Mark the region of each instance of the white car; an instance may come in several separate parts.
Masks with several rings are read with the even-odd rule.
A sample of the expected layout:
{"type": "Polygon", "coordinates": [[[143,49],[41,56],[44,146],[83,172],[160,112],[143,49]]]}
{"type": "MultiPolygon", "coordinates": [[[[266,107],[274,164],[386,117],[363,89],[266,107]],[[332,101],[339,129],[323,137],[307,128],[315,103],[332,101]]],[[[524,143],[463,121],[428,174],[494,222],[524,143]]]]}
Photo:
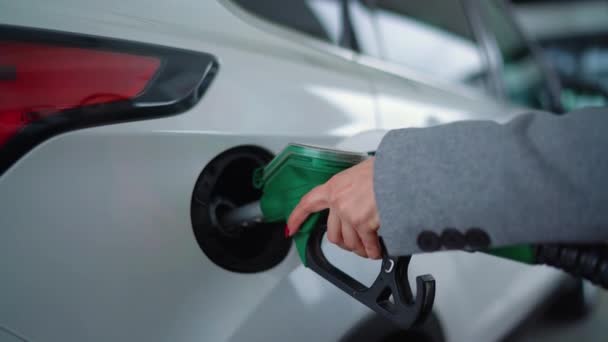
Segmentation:
{"type": "MultiPolygon", "coordinates": [[[[563,274],[546,268],[526,266],[478,253],[450,252],[414,256],[409,277],[430,273],[437,281],[435,308],[428,325],[403,333],[302,265],[291,242],[283,237],[283,226],[263,224],[243,235],[224,234],[213,221],[222,210],[254,200],[261,195],[251,186],[251,174],[291,141],[362,150],[375,149],[383,131],[403,127],[419,127],[467,119],[506,121],[522,110],[483,94],[485,59],[473,42],[380,7],[375,9],[362,3],[324,0],[258,2],[299,18],[291,28],[252,12],[254,1],[177,0],[173,1],[115,0],[0,0],[0,341],[388,341],[412,335],[432,341],[493,341],[503,337],[560,284],[563,274]],[[374,37],[384,36],[392,42],[406,44],[391,52],[394,59],[413,57],[411,65],[391,62],[390,50],[374,37]],[[323,31],[307,30],[306,18],[323,31]]],[[[364,282],[376,276],[379,265],[326,245],[327,252],[336,264],[364,282]]],[[[458,1],[441,1],[443,8],[453,16],[463,9],[458,1]]]]}

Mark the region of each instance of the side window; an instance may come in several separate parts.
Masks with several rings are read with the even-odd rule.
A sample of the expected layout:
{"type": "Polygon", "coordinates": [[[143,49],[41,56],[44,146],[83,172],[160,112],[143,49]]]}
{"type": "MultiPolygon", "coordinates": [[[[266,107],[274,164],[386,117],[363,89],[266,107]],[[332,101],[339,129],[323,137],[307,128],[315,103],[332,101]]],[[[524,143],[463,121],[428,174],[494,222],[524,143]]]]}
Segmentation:
{"type": "Polygon", "coordinates": [[[484,24],[491,32],[495,38],[502,60],[502,80],[506,95],[513,102],[530,107],[543,108],[542,89],[546,86],[543,71],[529,46],[521,34],[514,26],[500,0],[482,0],[478,2],[481,8],[484,24]]]}
{"type": "MultiPolygon", "coordinates": [[[[485,62],[471,29],[464,9],[460,0],[435,0],[415,1],[393,0],[377,0],[373,9],[373,21],[377,31],[376,35],[379,42],[379,57],[432,75],[436,77],[458,82],[463,82],[483,87],[486,73],[485,62]]],[[[370,51],[366,52],[373,55],[375,51],[370,51]]]]}
{"type": "Polygon", "coordinates": [[[338,44],[341,37],[342,25],[342,16],[340,0],[292,0],[288,1],[280,0],[233,0],[233,2],[249,12],[270,22],[292,29],[321,40],[335,44],[338,44]]]}

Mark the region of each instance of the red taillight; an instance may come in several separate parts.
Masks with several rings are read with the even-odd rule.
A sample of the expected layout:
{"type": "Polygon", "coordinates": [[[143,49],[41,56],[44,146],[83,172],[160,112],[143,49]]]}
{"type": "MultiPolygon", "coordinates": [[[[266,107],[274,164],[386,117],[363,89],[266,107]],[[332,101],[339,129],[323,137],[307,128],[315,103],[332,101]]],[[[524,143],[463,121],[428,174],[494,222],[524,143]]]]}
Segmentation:
{"type": "Polygon", "coordinates": [[[12,27],[0,25],[0,174],[22,155],[38,143],[54,135],[67,131],[85,127],[172,115],[187,110],[197,103],[217,70],[217,63],[214,57],[208,54],[111,39],[32,29],[12,27]]]}
{"type": "Polygon", "coordinates": [[[31,43],[9,42],[0,42],[0,69],[5,71],[4,77],[0,76],[0,133],[0,145],[26,125],[40,117],[83,106],[132,99],[141,93],[160,67],[161,62],[159,58],[96,50],[31,43]]]}

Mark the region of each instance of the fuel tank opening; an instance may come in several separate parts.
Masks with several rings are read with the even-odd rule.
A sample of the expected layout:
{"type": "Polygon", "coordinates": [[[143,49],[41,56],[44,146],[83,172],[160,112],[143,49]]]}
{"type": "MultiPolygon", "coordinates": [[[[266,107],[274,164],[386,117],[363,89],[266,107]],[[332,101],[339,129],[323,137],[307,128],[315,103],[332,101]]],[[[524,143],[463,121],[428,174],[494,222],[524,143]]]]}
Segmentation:
{"type": "Polygon", "coordinates": [[[268,151],[255,146],[239,146],[226,151],[217,156],[204,168],[195,185],[191,205],[191,216],[194,234],[199,245],[207,257],[220,267],[235,272],[250,273],[268,270],[281,262],[287,255],[291,246],[291,240],[284,237],[284,223],[269,223],[259,222],[247,227],[222,224],[222,217],[235,208],[257,201],[261,196],[261,191],[253,186],[252,178],[254,170],[267,164],[273,157],[268,151]]]}

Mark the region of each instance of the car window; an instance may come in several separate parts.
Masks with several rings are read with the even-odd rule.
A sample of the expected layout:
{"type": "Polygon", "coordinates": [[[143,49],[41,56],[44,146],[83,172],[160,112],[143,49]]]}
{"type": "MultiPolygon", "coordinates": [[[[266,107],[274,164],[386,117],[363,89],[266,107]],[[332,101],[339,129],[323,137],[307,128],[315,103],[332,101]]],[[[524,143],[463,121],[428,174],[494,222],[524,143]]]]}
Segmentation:
{"type": "Polygon", "coordinates": [[[339,0],[292,0],[288,1],[280,0],[233,0],[237,5],[259,17],[279,25],[295,30],[312,37],[331,43],[338,44],[341,38],[342,24],[342,14],[339,0]]]}
{"type": "MultiPolygon", "coordinates": [[[[460,0],[436,0],[414,1],[392,0],[377,0],[374,5],[364,5],[365,1],[359,3],[371,12],[373,27],[357,28],[368,39],[362,39],[359,32],[357,36],[363,53],[368,54],[418,70],[443,79],[474,84],[478,82],[485,77],[485,63],[468,22],[464,9],[460,0]],[[379,41],[377,49],[364,49],[374,45],[365,41],[375,38],[379,41]],[[377,32],[370,32],[373,28],[377,32]]],[[[357,15],[352,15],[355,26],[361,24],[362,20],[357,21],[357,15]]],[[[363,13],[364,9],[358,12],[363,13]]]]}
{"type": "Polygon", "coordinates": [[[514,23],[509,17],[503,4],[498,0],[479,0],[482,11],[482,17],[485,25],[495,37],[496,43],[502,57],[502,80],[507,97],[513,102],[531,107],[540,108],[544,107],[541,91],[545,86],[544,74],[530,47],[520,32],[515,28],[514,23]]]}

